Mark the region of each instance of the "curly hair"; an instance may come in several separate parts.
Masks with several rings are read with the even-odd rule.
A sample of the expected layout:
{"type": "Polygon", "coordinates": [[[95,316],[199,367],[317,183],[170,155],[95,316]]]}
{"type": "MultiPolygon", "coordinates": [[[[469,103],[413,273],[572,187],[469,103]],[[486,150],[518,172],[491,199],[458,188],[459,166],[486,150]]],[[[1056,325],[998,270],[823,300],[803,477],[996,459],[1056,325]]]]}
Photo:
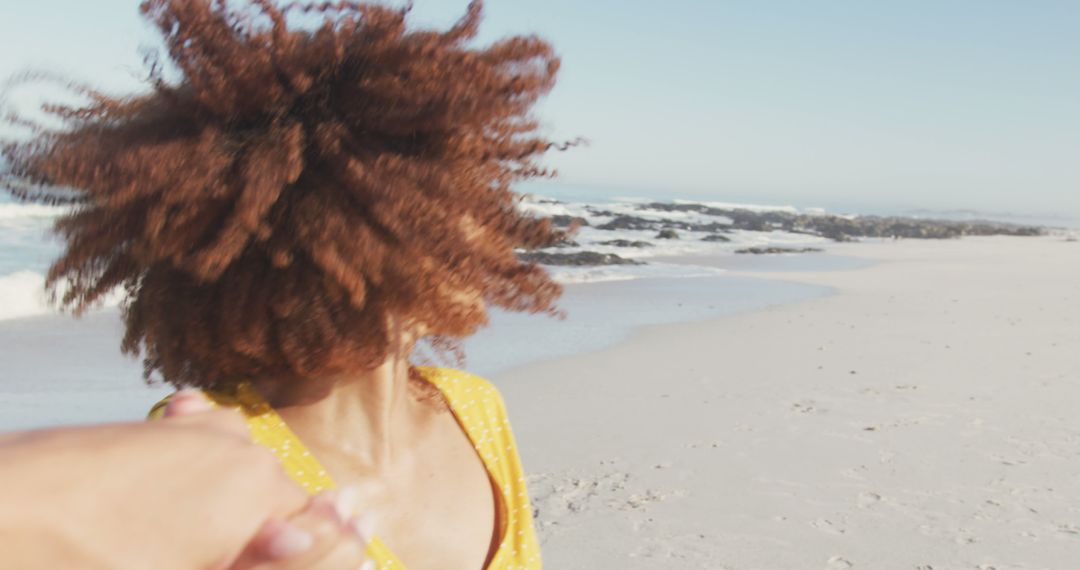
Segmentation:
{"type": "Polygon", "coordinates": [[[116,287],[125,289],[123,353],[143,356],[144,378],[182,386],[220,388],[261,376],[305,378],[365,369],[386,360],[391,342],[388,315],[424,323],[437,351],[460,350],[460,340],[488,322],[486,307],[459,303],[445,291],[471,291],[489,304],[511,310],[563,316],[554,303],[563,290],[540,265],[519,261],[514,249],[545,247],[566,237],[547,220],[520,213],[512,183],[556,174],[537,163],[545,152],[574,145],[547,140],[530,110],[553,86],[559,62],[548,42],[534,36],[510,37],[481,48],[472,45],[481,17],[481,3],[475,0],[457,23],[445,31],[408,29],[405,10],[358,2],[291,3],[283,6],[260,0],[240,9],[222,0],[145,0],[140,12],[159,29],[180,79],[166,80],[160,64],[150,61],[147,93],[118,99],[73,82],[68,86],[88,99],[83,105],[43,105],[63,126],[50,128],[15,116],[6,120],[32,128],[32,137],[4,142],[2,184],[18,199],[73,206],[53,227],[67,245],[46,276],[46,286],[59,306],[79,315],[116,287]],[[322,16],[320,25],[301,28],[286,21],[291,11],[322,16]]]}

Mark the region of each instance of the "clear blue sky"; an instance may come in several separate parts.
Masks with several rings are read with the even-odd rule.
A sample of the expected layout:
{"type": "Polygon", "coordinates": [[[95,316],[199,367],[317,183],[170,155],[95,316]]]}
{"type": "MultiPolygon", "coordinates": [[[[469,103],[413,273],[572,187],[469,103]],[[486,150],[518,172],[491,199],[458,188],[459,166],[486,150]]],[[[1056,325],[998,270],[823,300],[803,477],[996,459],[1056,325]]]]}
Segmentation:
{"type": "MultiPolygon", "coordinates": [[[[482,40],[512,33],[538,33],[552,40],[564,59],[560,83],[540,111],[554,135],[589,137],[592,146],[552,158],[567,185],[622,190],[661,197],[707,197],[869,209],[957,208],[1080,216],[1080,2],[1041,0],[667,0],[488,0],[482,40]]],[[[154,45],[155,37],[138,17],[136,0],[13,0],[0,3],[0,76],[30,65],[56,69],[108,86],[135,87],[140,68],[139,45],[154,45]]],[[[414,21],[427,24],[449,24],[465,10],[466,0],[415,0],[414,21]]]]}

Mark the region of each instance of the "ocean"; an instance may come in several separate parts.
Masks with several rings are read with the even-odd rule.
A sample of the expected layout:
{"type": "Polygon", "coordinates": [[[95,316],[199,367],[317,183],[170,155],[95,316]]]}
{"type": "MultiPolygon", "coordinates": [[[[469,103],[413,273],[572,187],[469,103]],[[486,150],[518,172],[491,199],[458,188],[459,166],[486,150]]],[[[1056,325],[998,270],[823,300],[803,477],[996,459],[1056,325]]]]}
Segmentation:
{"type": "MultiPolygon", "coordinates": [[[[638,210],[638,206],[647,200],[640,198],[604,198],[593,201],[570,201],[554,203],[547,197],[530,195],[521,205],[522,209],[538,216],[565,215],[584,217],[591,225],[582,228],[574,239],[580,245],[558,248],[559,253],[590,251],[615,254],[625,258],[643,261],[644,265],[573,266],[554,266],[549,269],[557,281],[568,284],[641,279],[679,279],[722,275],[724,271],[709,267],[674,264],[650,259],[688,255],[732,255],[736,249],[747,247],[815,247],[829,242],[825,238],[784,232],[756,232],[736,230],[727,235],[729,242],[707,242],[701,240],[705,232],[680,232],[680,239],[659,239],[653,230],[600,230],[593,227],[610,220],[613,215],[632,215],[648,219],[663,218],[694,223],[717,222],[720,218],[692,212],[659,212],[638,210]],[[649,243],[649,247],[622,247],[598,243],[618,239],[649,243]]],[[[43,280],[49,266],[61,250],[61,244],[49,231],[55,218],[64,212],[64,208],[14,202],[6,197],[0,199],[0,321],[55,313],[43,293],[43,280]]],[[[735,206],[749,209],[795,211],[791,206],[768,206],[703,202],[715,206],[735,206]]],[[[114,294],[105,305],[115,307],[120,298],[114,294]]]]}
{"type": "MultiPolygon", "coordinates": [[[[776,245],[793,246],[821,245],[825,240],[810,235],[732,231],[729,242],[704,242],[692,232],[681,232],[680,239],[658,239],[652,231],[583,229],[575,238],[579,246],[558,248],[561,253],[592,250],[647,262],[643,265],[583,267],[551,266],[549,270],[566,288],[560,304],[569,317],[562,321],[545,316],[491,311],[491,324],[466,341],[466,369],[487,376],[535,361],[602,349],[627,337],[636,327],[709,318],[828,295],[826,288],[732,276],[725,269],[657,261],[670,256],[718,255],[746,263],[732,252],[739,247],[776,245]],[[647,241],[652,246],[629,248],[597,244],[612,239],[647,241]]],[[[55,425],[141,418],[150,404],[170,390],[166,386],[145,386],[138,361],[119,355],[119,341],[122,333],[115,294],[103,307],[79,319],[60,314],[49,304],[42,290],[45,273],[62,246],[48,231],[63,208],[17,203],[5,198],[0,204],[0,368],[0,430],[23,429],[55,425]]],[[[635,209],[642,199],[605,199],[589,202],[554,203],[548,198],[533,196],[520,205],[536,215],[568,215],[585,217],[593,227],[620,213],[647,217],[653,214],[635,209]]],[[[689,222],[717,220],[694,213],[666,212],[665,217],[689,222]]],[[[801,262],[824,267],[837,260],[817,253],[801,262]]],[[[772,260],[760,260],[765,268],[772,260]]]]}

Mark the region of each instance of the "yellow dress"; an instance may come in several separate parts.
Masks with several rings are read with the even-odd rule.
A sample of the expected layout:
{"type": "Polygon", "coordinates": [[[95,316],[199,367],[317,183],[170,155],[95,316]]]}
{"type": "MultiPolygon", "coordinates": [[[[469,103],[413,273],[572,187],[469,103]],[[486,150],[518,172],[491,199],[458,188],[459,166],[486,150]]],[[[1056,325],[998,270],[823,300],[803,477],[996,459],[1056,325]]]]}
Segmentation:
{"type": "MultiPolygon", "coordinates": [[[[441,391],[459,424],[477,451],[490,477],[499,491],[498,502],[501,543],[486,570],[536,570],[541,568],[539,545],[533,525],[533,519],[523,471],[501,395],[487,380],[473,374],[455,369],[421,366],[417,368],[425,378],[441,391]]],[[[218,405],[238,409],[246,416],[253,440],[275,454],[290,477],[312,494],[335,487],[335,483],[316,459],[269,404],[248,384],[240,384],[234,393],[205,392],[218,405]]],[[[376,535],[369,543],[367,553],[379,570],[404,570],[405,566],[376,535]]],[[[168,397],[154,406],[150,413],[151,418],[161,417],[168,397]]]]}

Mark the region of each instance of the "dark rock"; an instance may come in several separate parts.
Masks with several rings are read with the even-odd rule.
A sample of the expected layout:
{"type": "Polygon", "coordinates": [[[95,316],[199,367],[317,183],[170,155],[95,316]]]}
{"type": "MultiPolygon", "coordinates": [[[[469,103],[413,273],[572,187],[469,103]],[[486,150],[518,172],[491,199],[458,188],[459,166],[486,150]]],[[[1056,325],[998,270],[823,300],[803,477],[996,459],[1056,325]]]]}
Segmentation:
{"type": "Polygon", "coordinates": [[[775,254],[798,253],[821,252],[825,250],[818,248],[810,247],[798,248],[776,247],[752,247],[735,250],[735,254],[775,254]]]}
{"type": "Polygon", "coordinates": [[[567,227],[576,222],[581,226],[587,226],[589,225],[588,221],[584,218],[576,216],[562,215],[555,215],[551,217],[552,225],[559,227],[567,227]]]}
{"type": "Polygon", "coordinates": [[[624,258],[614,254],[607,254],[589,251],[570,253],[557,253],[537,251],[519,252],[517,257],[523,262],[534,262],[548,265],[575,266],[620,265],[644,265],[645,263],[640,261],[624,258]]]}
{"type": "Polygon", "coordinates": [[[606,230],[650,230],[657,229],[663,222],[641,218],[636,216],[618,215],[607,223],[597,226],[597,229],[606,230]]]}
{"type": "Polygon", "coordinates": [[[729,232],[733,227],[729,224],[716,222],[712,222],[707,224],[683,224],[685,230],[700,232],[729,232]]]}
{"type": "Polygon", "coordinates": [[[590,205],[586,205],[585,208],[589,213],[595,216],[610,217],[614,217],[618,215],[611,211],[599,209],[594,207],[590,205]]]}
{"type": "Polygon", "coordinates": [[[653,202],[653,203],[638,205],[636,209],[641,210],[654,210],[672,212],[670,211],[687,212],[696,212],[708,215],[721,216],[727,216],[728,210],[710,207],[703,204],[691,203],[680,203],[682,204],[653,202]]]}
{"type": "Polygon", "coordinates": [[[729,224],[716,222],[706,224],[669,220],[657,220],[625,215],[618,215],[606,223],[596,226],[597,229],[606,230],[652,230],[661,231],[666,229],[702,232],[711,232],[728,231],[733,227],[729,224]]]}
{"type": "Polygon", "coordinates": [[[714,242],[730,242],[731,240],[730,238],[724,235],[720,234],[711,234],[703,237],[701,241],[714,242]]]}
{"type": "Polygon", "coordinates": [[[610,240],[599,242],[599,245],[606,245],[620,247],[635,247],[639,248],[646,247],[652,247],[655,245],[646,241],[634,241],[622,239],[617,239],[613,240],[610,240]]]}
{"type": "Polygon", "coordinates": [[[702,214],[729,218],[732,223],[692,224],[677,222],[653,221],[653,226],[668,225],[695,231],[718,231],[707,227],[767,232],[779,230],[825,237],[837,241],[855,241],[859,237],[927,239],[947,239],[970,235],[978,236],[993,235],[1031,236],[1047,235],[1046,227],[1025,226],[993,221],[959,221],[893,217],[861,216],[851,218],[832,215],[816,215],[796,214],[784,211],[755,211],[740,209],[725,209],[690,203],[668,204],[655,202],[636,206],[639,210],[697,212],[702,214]]]}
{"type": "Polygon", "coordinates": [[[656,237],[658,239],[679,239],[678,233],[674,229],[666,228],[660,230],[656,237]]]}

